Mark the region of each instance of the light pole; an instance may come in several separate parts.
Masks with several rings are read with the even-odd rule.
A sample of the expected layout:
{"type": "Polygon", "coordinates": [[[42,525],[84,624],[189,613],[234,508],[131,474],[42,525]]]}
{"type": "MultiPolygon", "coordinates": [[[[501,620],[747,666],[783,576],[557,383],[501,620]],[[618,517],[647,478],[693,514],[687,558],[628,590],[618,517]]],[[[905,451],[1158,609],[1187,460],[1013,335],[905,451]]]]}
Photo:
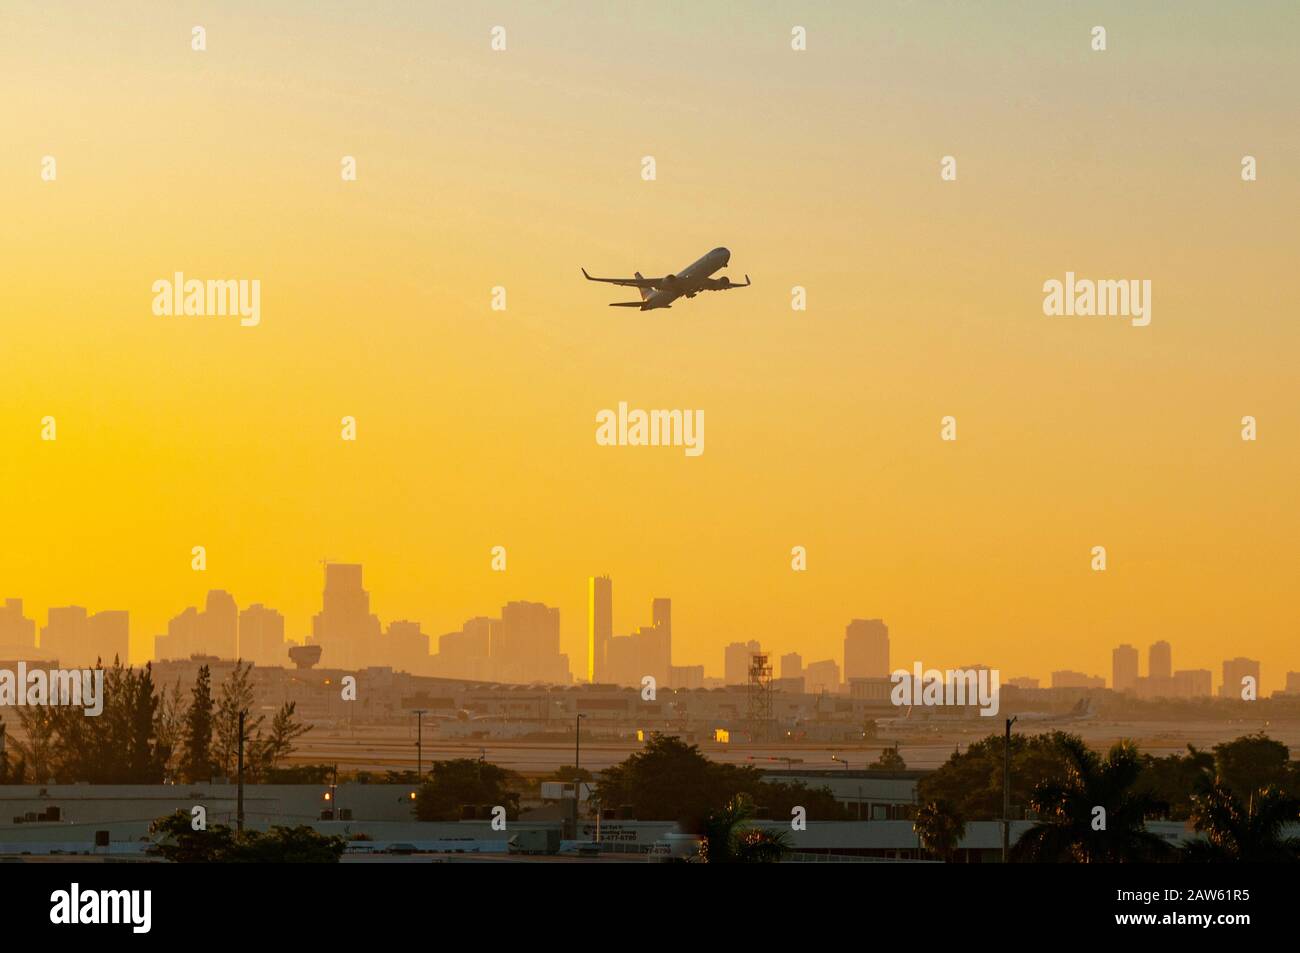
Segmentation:
{"type": "Polygon", "coordinates": [[[237,826],[237,832],[242,833],[244,828],[244,750],[246,710],[240,710],[238,715],[237,794],[237,810],[236,814],[237,826]]]}
{"type": "Polygon", "coordinates": [[[580,734],[581,722],[586,716],[582,713],[577,713],[575,717],[575,770],[574,793],[574,837],[576,838],[578,834],[579,803],[581,779],[580,774],[580,734]]]}
{"type": "Polygon", "coordinates": [[[1002,848],[1002,860],[1004,864],[1009,862],[1010,787],[1010,742],[1012,725],[1018,719],[1014,717],[1006,720],[1005,725],[1004,748],[1003,793],[1002,848]]]}
{"type": "Polygon", "coordinates": [[[412,711],[417,715],[417,784],[422,776],[422,716],[428,711],[424,709],[416,709],[412,711]]]}
{"type": "Polygon", "coordinates": [[[840,758],[836,755],[832,753],[831,760],[834,762],[842,763],[846,770],[850,770],[849,762],[845,759],[840,758]]]}

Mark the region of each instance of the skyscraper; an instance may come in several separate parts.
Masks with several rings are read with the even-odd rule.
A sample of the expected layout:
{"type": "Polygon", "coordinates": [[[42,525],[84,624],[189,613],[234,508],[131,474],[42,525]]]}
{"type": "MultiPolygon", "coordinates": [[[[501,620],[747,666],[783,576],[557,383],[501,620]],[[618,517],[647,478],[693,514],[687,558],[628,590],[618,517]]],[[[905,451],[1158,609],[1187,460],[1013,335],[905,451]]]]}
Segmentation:
{"type": "Polygon", "coordinates": [[[1149,649],[1148,676],[1151,680],[1172,678],[1172,653],[1170,643],[1162,640],[1152,644],[1149,649]]]}
{"type": "Polygon", "coordinates": [[[36,644],[36,624],[34,619],[26,618],[23,614],[23,603],[21,599],[6,599],[4,604],[0,609],[0,653],[7,658],[23,658],[35,650],[36,644]]]}
{"type": "Polygon", "coordinates": [[[606,656],[608,644],[613,635],[612,600],[612,582],[609,576],[589,577],[588,598],[588,646],[587,675],[588,681],[593,683],[609,680],[606,668],[606,656]]]}
{"type": "Polygon", "coordinates": [[[752,656],[761,652],[760,643],[752,640],[746,643],[730,643],[724,650],[724,684],[729,685],[747,685],[749,678],[749,669],[752,656]]]}
{"type": "Polygon", "coordinates": [[[308,643],[322,646],[321,665],[332,668],[354,669],[372,665],[380,634],[381,626],[377,616],[369,612],[369,594],[362,586],[362,566],[357,564],[327,563],[322,611],[313,617],[313,631],[308,643]]]}
{"type": "Polygon", "coordinates": [[[793,679],[802,677],[804,674],[802,660],[800,653],[788,653],[780,657],[780,678],[785,679],[793,679]]]}
{"type": "Polygon", "coordinates": [[[239,613],[238,634],[238,649],[239,657],[260,666],[288,666],[287,646],[284,637],[284,618],[282,613],[259,604],[255,604],[239,613]]]}
{"type": "Polygon", "coordinates": [[[882,619],[853,619],[846,628],[844,643],[844,677],[846,681],[856,678],[888,678],[890,674],[890,658],[888,629],[882,619]]]}
{"type": "Polygon", "coordinates": [[[672,637],[671,610],[671,599],[660,597],[652,600],[652,626],[648,651],[648,674],[653,674],[660,686],[667,686],[671,677],[672,637]]]}
{"type": "Polygon", "coordinates": [[[1259,661],[1240,657],[1222,662],[1223,681],[1220,691],[1220,696],[1226,699],[1242,699],[1247,685],[1245,681],[1248,677],[1253,679],[1254,698],[1262,698],[1259,661]]]}
{"type": "Polygon", "coordinates": [[[1124,644],[1115,648],[1112,653],[1112,688],[1116,691],[1128,691],[1135,690],[1137,686],[1139,669],[1139,651],[1131,645],[1124,644]]]}
{"type": "Polygon", "coordinates": [[[48,615],[48,623],[41,631],[41,654],[58,660],[64,667],[81,667],[99,664],[110,668],[119,659],[124,666],[129,664],[129,614],[124,610],[105,611],[89,615],[82,606],[50,608],[48,615]]]}
{"type": "Polygon", "coordinates": [[[222,590],[212,590],[207,593],[205,608],[202,612],[191,606],[169,621],[167,635],[155,637],[155,658],[159,660],[169,659],[180,660],[196,655],[209,655],[228,660],[238,657],[239,629],[239,613],[234,597],[222,590]]]}

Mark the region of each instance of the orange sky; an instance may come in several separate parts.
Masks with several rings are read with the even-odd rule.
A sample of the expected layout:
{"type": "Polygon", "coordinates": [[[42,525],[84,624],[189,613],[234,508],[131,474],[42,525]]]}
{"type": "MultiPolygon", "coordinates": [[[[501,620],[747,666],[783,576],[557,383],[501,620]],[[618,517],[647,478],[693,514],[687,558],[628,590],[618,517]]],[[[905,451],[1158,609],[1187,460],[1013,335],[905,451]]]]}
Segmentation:
{"type": "Polygon", "coordinates": [[[897,665],[996,664],[1007,677],[1069,667],[1107,676],[1114,644],[1171,641],[1175,668],[1211,667],[1238,653],[1262,659],[1265,692],[1299,664],[1294,618],[1300,413],[1296,392],[1297,65],[1294,5],[1179,4],[1178,12],[1016,5],[1017,29],[986,8],[925,4],[827,4],[803,16],[711,4],[627,9],[580,3],[498,5],[493,14],[331,4],[59,4],[16,2],[0,11],[0,62],[5,62],[0,377],[0,597],[21,597],[42,625],[51,604],[131,609],[133,656],[143,661],[168,618],[216,587],[281,609],[299,639],[319,606],[322,558],[361,562],[380,617],[419,619],[434,637],[518,597],[561,606],[564,648],[582,671],[586,576],[612,575],[617,633],[649,623],[652,596],[674,598],[675,662],[720,671],[723,644],[757,637],[769,650],[840,659],[844,624],[857,615],[888,621],[897,665]],[[585,283],[579,275],[673,272],[719,244],[755,285],[648,313],[605,307],[628,293],[585,283]],[[153,316],[151,283],[178,270],[195,277],[261,279],[262,322],[153,316]],[[619,404],[705,410],[706,452],[596,446],[594,413],[619,404]],[[1153,323],[1043,316],[1042,282],[1065,275],[1152,280],[1153,323]],[[1259,157],[1259,182],[1240,181],[1243,154],[1259,157]],[[1107,546],[1110,570],[1090,572],[1091,546],[1107,546]],[[1259,441],[1238,439],[1244,414],[1259,418],[1259,441]],[[809,571],[790,571],[791,546],[808,547],[809,571]],[[1107,25],[1108,51],[1089,50],[1093,23],[1107,25]],[[341,156],[357,156],[358,182],[340,181],[341,156]],[[209,571],[190,571],[193,545],[208,547],[209,571]],[[789,49],[794,23],[808,27],[808,51],[789,49]],[[940,181],[940,157],[957,157],[958,181],[940,181]],[[508,548],[508,572],[490,571],[492,546],[508,548]],[[957,442],[939,440],[940,418],[958,418],[957,442]],[[342,416],[356,416],[359,440],[339,440],[342,416]],[[206,25],[208,50],[190,50],[192,25],[206,25]],[[807,287],[808,311],[790,310],[793,285],[807,287]],[[57,181],[40,180],[42,156],[57,158],[57,181]],[[40,441],[43,416],[57,418],[58,440],[40,441]],[[656,156],[658,180],[641,181],[643,155],[656,156]],[[507,51],[488,48],[496,24],[507,27],[507,51]],[[489,309],[495,285],[507,288],[507,311],[489,309]]]}

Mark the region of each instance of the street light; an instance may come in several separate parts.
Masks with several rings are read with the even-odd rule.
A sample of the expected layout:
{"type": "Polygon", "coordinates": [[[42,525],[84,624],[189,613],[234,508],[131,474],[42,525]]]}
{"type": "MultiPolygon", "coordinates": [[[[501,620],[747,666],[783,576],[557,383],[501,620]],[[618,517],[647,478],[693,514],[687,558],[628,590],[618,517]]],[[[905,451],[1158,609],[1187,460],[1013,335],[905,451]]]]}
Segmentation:
{"type": "Polygon", "coordinates": [[[581,722],[586,716],[582,713],[577,713],[575,719],[575,770],[574,793],[574,837],[578,836],[578,825],[580,789],[581,782],[580,771],[580,732],[581,722]]]}
{"type": "Polygon", "coordinates": [[[1009,862],[1010,787],[1010,749],[1011,729],[1018,716],[1006,720],[1005,725],[1004,750],[1003,795],[1002,846],[1002,860],[1004,864],[1009,862]]]}
{"type": "Polygon", "coordinates": [[[832,753],[831,760],[834,762],[842,763],[847,771],[851,768],[847,760],[840,758],[836,755],[832,753]]]}
{"type": "Polygon", "coordinates": [[[423,714],[427,713],[427,709],[416,709],[412,712],[417,715],[417,783],[422,775],[422,718],[423,714]]]}

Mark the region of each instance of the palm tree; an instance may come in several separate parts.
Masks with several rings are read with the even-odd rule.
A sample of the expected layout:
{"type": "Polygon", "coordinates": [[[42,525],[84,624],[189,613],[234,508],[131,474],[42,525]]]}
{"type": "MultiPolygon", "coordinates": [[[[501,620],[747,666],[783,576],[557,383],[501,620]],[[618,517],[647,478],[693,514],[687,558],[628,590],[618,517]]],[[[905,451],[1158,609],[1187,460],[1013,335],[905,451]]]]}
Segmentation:
{"type": "Polygon", "coordinates": [[[1030,802],[1041,821],[1019,838],[1012,853],[1012,860],[1039,862],[1142,862],[1166,859],[1171,849],[1160,837],[1145,831],[1145,819],[1158,813],[1158,802],[1151,794],[1133,790],[1143,765],[1137,748],[1130,740],[1115,743],[1103,761],[1077,737],[1064,737],[1060,743],[1066,757],[1066,774],[1063,782],[1042,781],[1035,789],[1030,802]]]}
{"type": "Polygon", "coordinates": [[[1205,785],[1201,792],[1193,796],[1192,822],[1194,829],[1205,834],[1205,839],[1191,842],[1182,849],[1183,859],[1193,862],[1300,862],[1300,837],[1283,837],[1283,825],[1300,821],[1300,799],[1292,796],[1275,786],[1270,786],[1254,794],[1245,806],[1220,779],[1205,785]]]}
{"type": "Polygon", "coordinates": [[[703,824],[700,858],[705,863],[755,863],[778,862],[790,849],[788,834],[784,832],[775,833],[764,829],[749,826],[755,812],[753,800],[747,794],[738,794],[729,801],[723,809],[709,813],[703,824]]]}
{"type": "Polygon", "coordinates": [[[919,808],[915,817],[913,827],[925,849],[945,861],[951,862],[966,831],[966,822],[949,802],[941,800],[931,800],[919,808]]]}

